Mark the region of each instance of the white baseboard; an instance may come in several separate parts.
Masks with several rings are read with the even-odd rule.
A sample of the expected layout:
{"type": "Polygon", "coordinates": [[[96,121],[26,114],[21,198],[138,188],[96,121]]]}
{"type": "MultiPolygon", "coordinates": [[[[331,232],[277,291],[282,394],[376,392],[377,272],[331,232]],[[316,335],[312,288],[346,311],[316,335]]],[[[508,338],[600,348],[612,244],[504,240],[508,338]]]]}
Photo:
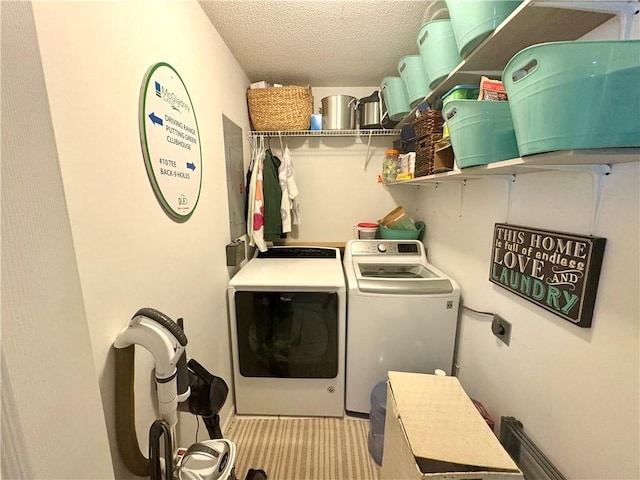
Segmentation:
{"type": "Polygon", "coordinates": [[[221,419],[221,429],[223,433],[223,437],[227,438],[226,437],[226,432],[229,425],[231,421],[235,416],[235,406],[232,405],[224,419],[221,419]]]}

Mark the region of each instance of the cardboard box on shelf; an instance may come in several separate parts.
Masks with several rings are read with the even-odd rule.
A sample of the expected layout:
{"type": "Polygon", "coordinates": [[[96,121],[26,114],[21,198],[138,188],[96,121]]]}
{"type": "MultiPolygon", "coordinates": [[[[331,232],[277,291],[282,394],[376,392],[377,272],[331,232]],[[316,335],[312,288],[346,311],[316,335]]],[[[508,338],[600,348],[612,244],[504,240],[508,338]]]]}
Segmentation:
{"type": "Polygon", "coordinates": [[[448,137],[436,144],[434,152],[434,173],[440,173],[453,170],[454,166],[454,153],[448,137]]]}
{"type": "Polygon", "coordinates": [[[389,371],[383,460],[380,480],[516,480],[524,480],[523,474],[502,446],[463,389],[457,378],[453,377],[389,371]]]}

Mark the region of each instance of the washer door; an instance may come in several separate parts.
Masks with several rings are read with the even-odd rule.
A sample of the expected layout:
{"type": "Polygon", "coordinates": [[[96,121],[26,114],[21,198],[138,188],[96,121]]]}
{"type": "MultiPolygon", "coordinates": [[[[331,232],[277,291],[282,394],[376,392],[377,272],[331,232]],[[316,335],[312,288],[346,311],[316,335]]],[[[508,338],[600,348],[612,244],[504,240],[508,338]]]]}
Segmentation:
{"type": "Polygon", "coordinates": [[[454,290],[450,279],[442,277],[427,267],[421,264],[399,263],[355,263],[354,266],[359,290],[363,292],[380,293],[394,293],[430,294],[450,293],[454,290]]]}

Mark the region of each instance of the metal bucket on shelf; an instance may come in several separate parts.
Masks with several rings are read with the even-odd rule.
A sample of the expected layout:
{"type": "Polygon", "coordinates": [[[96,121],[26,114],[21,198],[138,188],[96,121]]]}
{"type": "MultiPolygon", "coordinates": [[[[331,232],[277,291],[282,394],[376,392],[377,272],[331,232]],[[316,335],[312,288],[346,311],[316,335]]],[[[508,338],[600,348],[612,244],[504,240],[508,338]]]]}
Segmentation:
{"type": "Polygon", "coordinates": [[[356,110],[358,101],[355,97],[344,95],[336,95],[332,96],[324,97],[321,101],[323,130],[354,130],[356,121],[356,110]]]}

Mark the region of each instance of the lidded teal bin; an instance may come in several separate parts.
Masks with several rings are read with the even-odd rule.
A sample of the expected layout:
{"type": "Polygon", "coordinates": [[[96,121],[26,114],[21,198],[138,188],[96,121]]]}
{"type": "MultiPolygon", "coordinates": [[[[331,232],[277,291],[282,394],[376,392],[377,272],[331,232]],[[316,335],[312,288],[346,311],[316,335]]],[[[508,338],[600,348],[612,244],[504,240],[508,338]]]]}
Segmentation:
{"type": "Polygon", "coordinates": [[[430,91],[429,84],[429,78],[425,69],[422,59],[419,55],[409,55],[401,58],[398,64],[398,71],[403,82],[409,103],[412,108],[421,103],[430,91]]]}
{"type": "Polygon", "coordinates": [[[443,109],[443,116],[447,124],[456,162],[460,169],[519,157],[518,148],[508,101],[492,101],[459,99],[449,101],[443,109]]]}
{"type": "Polygon", "coordinates": [[[446,0],[459,54],[464,59],[521,4],[522,0],[446,0]]]}
{"type": "Polygon", "coordinates": [[[510,60],[503,73],[503,84],[508,95],[520,154],[525,155],[561,150],[618,147],[640,147],[640,40],[619,41],[585,41],[544,43],[523,49],[510,60]]]}
{"type": "Polygon", "coordinates": [[[461,61],[457,48],[451,20],[447,19],[443,19],[426,23],[420,28],[417,38],[417,45],[421,56],[425,66],[430,83],[432,89],[445,78],[458,66],[461,61]]]}
{"type": "Polygon", "coordinates": [[[409,113],[411,109],[401,77],[389,76],[391,77],[384,77],[380,87],[390,120],[395,121],[400,121],[409,113]]]}

